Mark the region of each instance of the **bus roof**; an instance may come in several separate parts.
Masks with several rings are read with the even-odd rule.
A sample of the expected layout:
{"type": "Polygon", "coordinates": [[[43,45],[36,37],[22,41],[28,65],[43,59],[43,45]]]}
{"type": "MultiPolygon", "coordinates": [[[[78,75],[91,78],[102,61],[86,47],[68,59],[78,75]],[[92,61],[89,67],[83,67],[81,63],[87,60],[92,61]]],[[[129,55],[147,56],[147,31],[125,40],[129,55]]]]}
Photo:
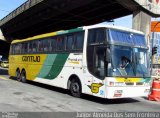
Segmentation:
{"type": "Polygon", "coordinates": [[[31,37],[25,39],[17,40],[12,41],[12,43],[25,42],[25,41],[34,40],[38,39],[43,38],[54,36],[60,35],[63,34],[71,33],[81,31],[88,29],[98,28],[102,28],[102,27],[104,28],[115,29],[123,31],[131,32],[132,33],[143,34],[141,35],[145,34],[139,31],[123,27],[117,26],[108,25],[104,24],[96,24],[98,25],[94,25],[88,26],[80,27],[73,29],[67,30],[63,30],[54,32],[48,33],[43,34],[31,37]]]}
{"type": "Polygon", "coordinates": [[[96,24],[98,25],[85,26],[82,28],[86,29],[90,29],[104,27],[105,28],[119,30],[129,32],[139,34],[145,35],[144,34],[143,32],[132,29],[120,26],[109,25],[103,24],[96,24]]]}
{"type": "Polygon", "coordinates": [[[12,43],[16,43],[23,42],[31,40],[36,40],[37,39],[44,38],[48,37],[55,36],[63,34],[71,33],[81,31],[83,31],[83,28],[82,27],[78,27],[78,28],[67,30],[63,30],[49,33],[47,33],[35,36],[24,39],[18,40],[13,40],[12,43]]]}

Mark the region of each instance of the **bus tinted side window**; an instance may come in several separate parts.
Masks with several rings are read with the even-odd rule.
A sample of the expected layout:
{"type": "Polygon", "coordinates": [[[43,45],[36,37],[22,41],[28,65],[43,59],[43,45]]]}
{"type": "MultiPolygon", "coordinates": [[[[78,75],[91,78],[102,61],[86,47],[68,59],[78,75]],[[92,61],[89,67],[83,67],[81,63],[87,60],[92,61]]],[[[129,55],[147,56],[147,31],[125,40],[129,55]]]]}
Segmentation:
{"type": "Polygon", "coordinates": [[[14,51],[13,48],[14,45],[12,45],[10,46],[10,50],[9,54],[14,54],[13,51],[14,51]]]}
{"type": "Polygon", "coordinates": [[[99,29],[90,29],[89,31],[88,40],[88,44],[92,44],[99,43],[97,44],[101,43],[104,43],[105,41],[105,33],[103,28],[99,29]]]}
{"type": "Polygon", "coordinates": [[[29,42],[28,45],[28,53],[31,53],[32,51],[32,42],[29,42]]]}
{"type": "Polygon", "coordinates": [[[28,53],[28,47],[27,44],[29,43],[24,43],[24,53],[28,53]]]}
{"type": "Polygon", "coordinates": [[[57,51],[61,51],[64,50],[65,43],[64,36],[58,36],[57,39],[57,51]]]}
{"type": "Polygon", "coordinates": [[[16,47],[14,43],[12,49],[12,51],[13,49],[12,54],[17,54],[15,53],[16,47]]]}
{"type": "Polygon", "coordinates": [[[69,35],[67,38],[66,43],[66,50],[69,51],[73,49],[73,44],[74,40],[73,35],[69,35]]]}
{"type": "Polygon", "coordinates": [[[56,49],[56,38],[55,37],[51,37],[50,42],[50,51],[53,51],[53,53],[56,49]]]}
{"type": "Polygon", "coordinates": [[[74,45],[74,50],[82,50],[83,48],[84,36],[84,32],[79,32],[75,34],[74,45]]]}
{"type": "Polygon", "coordinates": [[[37,41],[38,45],[37,43],[38,47],[37,48],[39,53],[42,52],[43,52],[43,41],[41,40],[39,40],[37,41]]]}
{"type": "Polygon", "coordinates": [[[21,48],[22,52],[20,53],[24,54],[25,52],[25,43],[22,43],[22,50],[21,48]]]}
{"type": "Polygon", "coordinates": [[[38,41],[32,41],[32,52],[35,53],[37,52],[37,47],[38,49],[37,42],[38,41]]]}
{"type": "Polygon", "coordinates": [[[48,52],[49,50],[49,43],[48,39],[43,39],[43,46],[44,50],[43,48],[44,52],[48,52]]]}
{"type": "Polygon", "coordinates": [[[22,49],[20,42],[19,44],[15,44],[15,54],[20,54],[21,53],[21,49],[22,49]]]}

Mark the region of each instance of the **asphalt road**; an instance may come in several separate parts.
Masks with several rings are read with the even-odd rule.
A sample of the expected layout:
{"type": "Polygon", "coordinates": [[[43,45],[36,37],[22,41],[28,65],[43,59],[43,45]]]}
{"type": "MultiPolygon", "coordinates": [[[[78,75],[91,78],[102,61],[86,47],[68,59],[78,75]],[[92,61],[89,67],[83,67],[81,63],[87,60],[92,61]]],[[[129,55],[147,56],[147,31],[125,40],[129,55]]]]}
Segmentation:
{"type": "Polygon", "coordinates": [[[13,112],[160,112],[160,102],[150,101],[149,102],[146,98],[140,97],[136,98],[118,99],[113,100],[103,99],[91,96],[85,95],[84,94],[82,98],[76,98],[71,96],[67,90],[62,89],[46,85],[33,82],[23,83],[17,81],[13,79],[9,79],[7,69],[0,69],[0,111],[3,112],[8,112],[6,111],[13,112]]]}

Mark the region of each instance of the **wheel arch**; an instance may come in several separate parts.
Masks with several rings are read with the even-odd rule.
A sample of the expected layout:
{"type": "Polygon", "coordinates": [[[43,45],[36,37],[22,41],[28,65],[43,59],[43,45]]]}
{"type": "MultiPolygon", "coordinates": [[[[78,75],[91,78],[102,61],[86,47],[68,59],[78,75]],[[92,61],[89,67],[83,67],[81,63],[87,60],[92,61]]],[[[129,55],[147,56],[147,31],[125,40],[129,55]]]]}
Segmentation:
{"type": "Polygon", "coordinates": [[[20,68],[18,66],[16,69],[16,73],[19,69],[20,72],[20,68]]]}
{"type": "Polygon", "coordinates": [[[27,73],[25,69],[26,68],[22,68],[21,72],[25,71],[25,75],[27,79],[27,73]]]}
{"type": "Polygon", "coordinates": [[[79,81],[81,88],[81,92],[82,90],[82,84],[80,79],[78,78],[80,77],[75,74],[73,74],[71,75],[70,76],[67,83],[67,89],[70,89],[71,81],[74,80],[74,79],[79,81]]]}
{"type": "Polygon", "coordinates": [[[23,67],[21,71],[25,71],[26,73],[26,71],[23,67]]]}

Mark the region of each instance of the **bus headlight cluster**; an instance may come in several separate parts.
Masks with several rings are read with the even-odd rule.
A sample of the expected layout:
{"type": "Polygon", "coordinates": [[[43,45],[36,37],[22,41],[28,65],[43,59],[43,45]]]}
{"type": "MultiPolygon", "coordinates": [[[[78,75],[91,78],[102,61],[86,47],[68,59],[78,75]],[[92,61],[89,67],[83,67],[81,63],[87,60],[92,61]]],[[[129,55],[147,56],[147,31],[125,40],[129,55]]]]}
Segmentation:
{"type": "Polygon", "coordinates": [[[150,86],[150,83],[144,83],[145,86],[150,86]]]}
{"type": "Polygon", "coordinates": [[[125,86],[125,83],[123,82],[110,82],[109,85],[112,86],[125,86]]]}

